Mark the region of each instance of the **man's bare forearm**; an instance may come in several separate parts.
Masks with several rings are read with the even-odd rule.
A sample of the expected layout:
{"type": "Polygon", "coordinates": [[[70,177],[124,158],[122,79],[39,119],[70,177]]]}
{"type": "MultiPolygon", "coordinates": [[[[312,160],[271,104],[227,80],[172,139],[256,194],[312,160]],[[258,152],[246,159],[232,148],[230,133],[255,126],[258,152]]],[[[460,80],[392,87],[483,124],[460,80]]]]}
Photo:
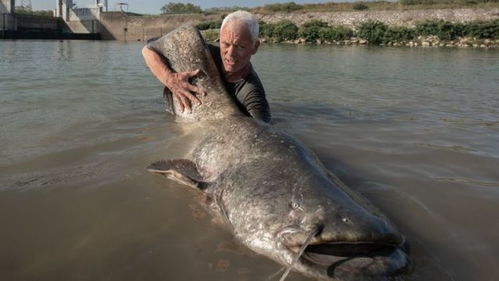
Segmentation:
{"type": "Polygon", "coordinates": [[[168,87],[169,85],[169,78],[173,72],[164,62],[160,55],[153,50],[152,50],[147,46],[143,46],[142,53],[146,64],[155,77],[164,85],[168,87]]]}
{"type": "Polygon", "coordinates": [[[155,51],[146,46],[141,50],[146,64],[155,77],[165,86],[169,89],[176,98],[179,99],[181,112],[185,107],[189,111],[191,111],[191,103],[197,104],[201,104],[201,100],[196,97],[195,94],[205,95],[207,93],[202,89],[197,87],[189,83],[189,78],[196,76],[199,72],[199,70],[195,70],[188,72],[183,72],[177,73],[167,66],[162,57],[155,51]]]}

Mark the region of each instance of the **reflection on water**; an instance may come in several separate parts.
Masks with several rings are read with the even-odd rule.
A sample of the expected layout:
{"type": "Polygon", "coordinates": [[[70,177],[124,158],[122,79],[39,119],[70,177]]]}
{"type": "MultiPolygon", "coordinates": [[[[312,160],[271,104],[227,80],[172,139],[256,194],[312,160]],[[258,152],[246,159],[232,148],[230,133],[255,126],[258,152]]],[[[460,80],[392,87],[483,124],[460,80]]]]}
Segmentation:
{"type": "MultiPolygon", "coordinates": [[[[0,171],[0,276],[7,280],[265,280],[280,269],[278,265],[238,245],[227,231],[214,223],[197,202],[199,195],[194,191],[146,172],[143,167],[160,158],[179,157],[188,148],[172,118],[162,112],[160,86],[147,71],[140,56],[141,45],[115,42],[73,41],[4,41],[0,42],[0,171]]],[[[497,50],[422,49],[264,45],[254,59],[254,64],[264,83],[272,108],[275,126],[291,133],[313,149],[330,169],[354,189],[364,194],[394,221],[411,242],[415,267],[408,280],[494,280],[499,274],[498,212],[499,208],[499,117],[498,81],[499,58],[497,50]]],[[[291,274],[288,280],[308,280],[297,274],[291,274]]]]}

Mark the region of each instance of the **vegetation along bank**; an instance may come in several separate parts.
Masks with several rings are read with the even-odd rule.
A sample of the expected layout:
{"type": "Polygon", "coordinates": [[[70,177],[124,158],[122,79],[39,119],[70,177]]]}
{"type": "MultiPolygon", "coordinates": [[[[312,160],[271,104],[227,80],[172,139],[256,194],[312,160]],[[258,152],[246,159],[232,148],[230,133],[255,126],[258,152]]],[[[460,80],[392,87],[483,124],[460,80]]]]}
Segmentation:
{"type": "MultiPolygon", "coordinates": [[[[332,25],[320,20],[311,20],[299,26],[288,20],[284,20],[274,23],[260,22],[260,36],[263,42],[278,43],[307,44],[325,44],[348,45],[356,44],[367,45],[423,47],[470,47],[495,48],[499,46],[499,19],[494,20],[456,23],[443,20],[428,20],[416,23],[414,27],[406,26],[388,25],[376,20],[370,20],[353,27],[338,25],[332,25]]],[[[211,21],[198,24],[198,27],[208,41],[216,41],[221,21],[211,21]]]]}
{"type": "MultiPolygon", "coordinates": [[[[293,2],[266,5],[252,10],[260,20],[262,41],[269,43],[315,44],[351,45],[355,44],[366,45],[424,47],[468,47],[497,48],[499,44],[499,10],[496,1],[478,0],[401,0],[397,2],[376,1],[370,2],[334,3],[297,5],[293,2]]],[[[197,25],[208,40],[217,40],[221,20],[203,22],[197,25]]]]}

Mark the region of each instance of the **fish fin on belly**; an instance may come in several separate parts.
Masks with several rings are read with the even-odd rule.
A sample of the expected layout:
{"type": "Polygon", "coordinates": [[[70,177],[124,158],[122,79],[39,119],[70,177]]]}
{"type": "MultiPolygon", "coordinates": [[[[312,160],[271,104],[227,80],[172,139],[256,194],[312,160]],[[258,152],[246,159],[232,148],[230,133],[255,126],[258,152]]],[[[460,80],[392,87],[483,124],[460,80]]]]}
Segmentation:
{"type": "Polygon", "coordinates": [[[155,162],[151,164],[146,168],[149,172],[156,173],[164,175],[170,179],[189,186],[202,190],[206,188],[207,184],[202,176],[199,172],[195,163],[187,159],[173,159],[171,160],[162,160],[155,162]]]}
{"type": "Polygon", "coordinates": [[[175,115],[174,107],[173,96],[172,92],[166,87],[164,87],[163,93],[163,97],[164,101],[165,111],[171,114],[175,115]]]}

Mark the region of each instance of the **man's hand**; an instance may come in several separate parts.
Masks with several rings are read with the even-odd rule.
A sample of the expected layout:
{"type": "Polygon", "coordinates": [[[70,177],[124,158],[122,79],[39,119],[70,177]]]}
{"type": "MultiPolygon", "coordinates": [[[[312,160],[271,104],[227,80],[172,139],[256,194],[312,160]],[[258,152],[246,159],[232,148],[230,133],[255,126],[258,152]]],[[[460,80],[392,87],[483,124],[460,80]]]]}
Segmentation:
{"type": "Polygon", "coordinates": [[[199,69],[194,71],[177,73],[173,72],[163,61],[160,55],[147,46],[143,46],[142,53],[147,65],[155,77],[170,90],[175,97],[179,100],[180,109],[183,113],[186,108],[190,112],[192,111],[191,107],[192,103],[200,105],[201,101],[195,95],[207,95],[204,90],[189,83],[189,79],[195,76],[199,73],[199,69]]]}
{"type": "Polygon", "coordinates": [[[195,95],[201,95],[205,96],[207,94],[204,90],[189,83],[189,79],[195,76],[199,73],[199,69],[189,72],[169,73],[164,81],[166,85],[175,97],[179,100],[180,109],[183,113],[186,108],[190,112],[192,112],[192,104],[201,105],[201,100],[195,95]]]}

